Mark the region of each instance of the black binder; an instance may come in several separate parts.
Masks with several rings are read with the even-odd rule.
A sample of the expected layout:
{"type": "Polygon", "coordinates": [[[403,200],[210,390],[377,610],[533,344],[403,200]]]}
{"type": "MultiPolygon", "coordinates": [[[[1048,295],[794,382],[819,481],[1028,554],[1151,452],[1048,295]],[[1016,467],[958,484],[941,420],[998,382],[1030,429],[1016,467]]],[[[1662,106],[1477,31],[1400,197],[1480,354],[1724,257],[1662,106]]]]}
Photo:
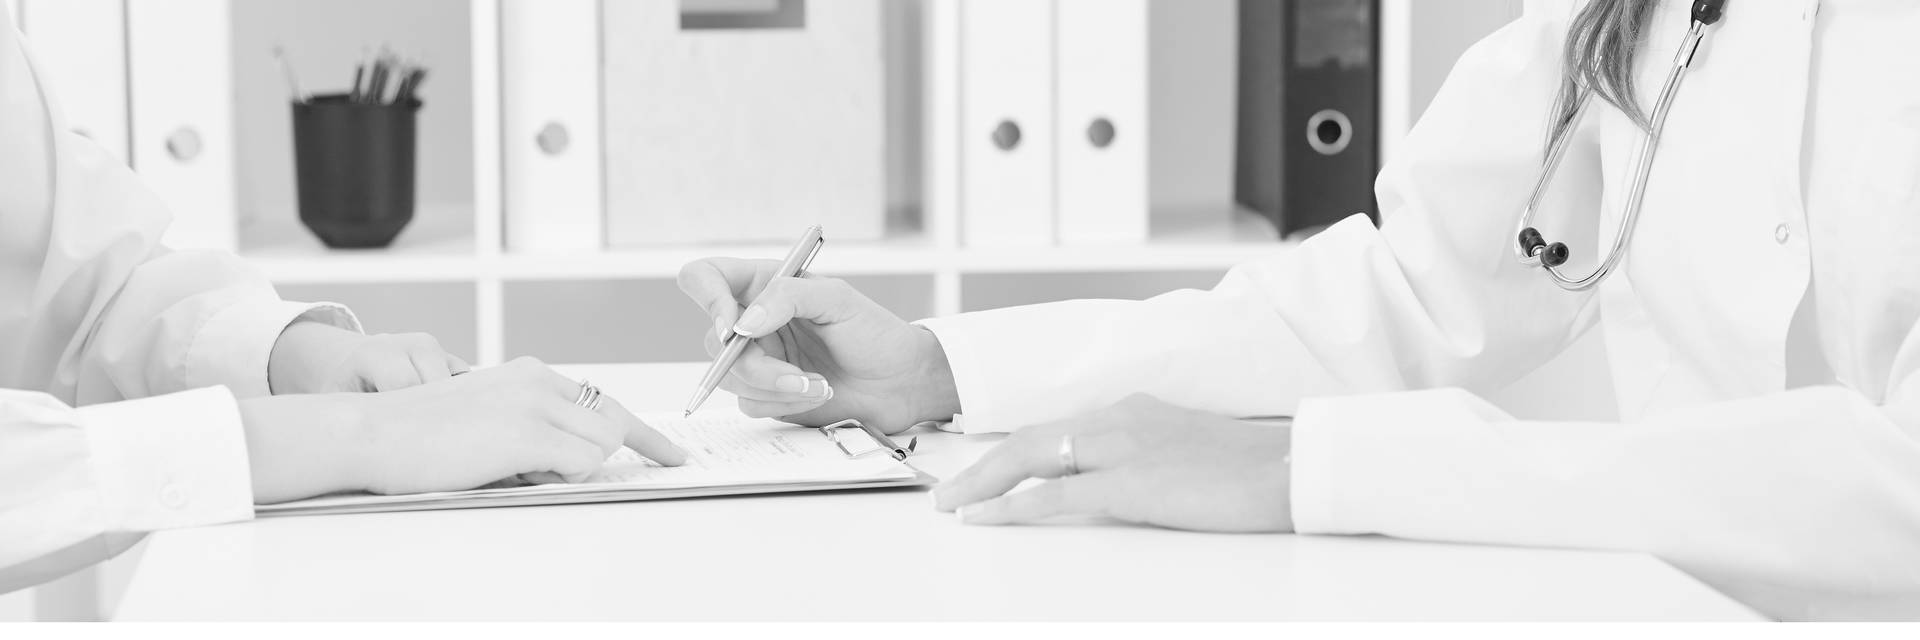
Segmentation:
{"type": "Polygon", "coordinates": [[[1379,213],[1372,186],[1379,167],[1379,0],[1240,0],[1239,82],[1235,192],[1237,202],[1270,218],[1283,236],[1317,230],[1356,213],[1365,213],[1377,223],[1379,213]]]}

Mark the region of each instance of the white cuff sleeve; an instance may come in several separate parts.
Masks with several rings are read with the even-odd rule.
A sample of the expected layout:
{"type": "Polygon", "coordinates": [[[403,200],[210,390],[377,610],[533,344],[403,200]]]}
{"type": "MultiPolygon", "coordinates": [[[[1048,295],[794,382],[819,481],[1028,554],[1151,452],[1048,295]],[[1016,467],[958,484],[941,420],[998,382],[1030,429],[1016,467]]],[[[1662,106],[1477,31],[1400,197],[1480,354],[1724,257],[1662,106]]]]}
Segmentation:
{"type": "Polygon", "coordinates": [[[1313,398],[1301,402],[1292,429],[1290,495],[1294,527],[1299,533],[1400,535],[1420,532],[1419,527],[1390,527],[1391,523],[1415,522],[1436,527],[1472,519],[1472,496],[1461,493],[1476,483],[1477,466],[1509,453],[1501,449],[1508,444],[1491,426],[1513,419],[1488,402],[1460,389],[1444,388],[1417,391],[1313,398]]]}
{"type": "Polygon", "coordinates": [[[227,386],[239,398],[270,396],[267,378],[269,360],[274,346],[283,330],[295,321],[308,320],[322,322],[357,332],[362,330],[359,322],[345,306],[329,303],[297,303],[268,298],[246,300],[220,310],[201,327],[188,350],[185,384],[190,387],[227,386]]]}
{"type": "Polygon", "coordinates": [[[249,460],[239,411],[233,395],[222,387],[210,387],[162,396],[78,408],[95,456],[94,467],[108,530],[138,532],[213,524],[250,519],[253,514],[249,460]]]}

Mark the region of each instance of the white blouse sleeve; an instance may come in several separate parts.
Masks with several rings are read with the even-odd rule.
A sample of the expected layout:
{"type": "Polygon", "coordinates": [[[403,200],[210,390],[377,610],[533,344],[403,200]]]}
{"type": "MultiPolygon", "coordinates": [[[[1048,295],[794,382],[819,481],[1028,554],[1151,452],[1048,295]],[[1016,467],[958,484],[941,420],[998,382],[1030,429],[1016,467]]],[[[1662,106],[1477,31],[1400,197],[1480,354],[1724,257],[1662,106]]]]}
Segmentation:
{"type": "Polygon", "coordinates": [[[125,166],[81,136],[68,131],[9,15],[0,12],[0,204],[0,591],[41,581],[101,559],[109,552],[103,540],[110,534],[223,522],[250,517],[252,497],[247,452],[234,397],[268,394],[267,362],[281,331],[298,317],[358,328],[343,307],[283,302],[264,279],[231,254],[173,251],[159,244],[170,217],[158,199],[125,166]]]}
{"type": "Polygon", "coordinates": [[[235,400],[223,387],[211,387],[176,394],[73,409],[43,393],[0,389],[0,593],[26,587],[58,577],[104,559],[118,550],[108,543],[112,535],[251,519],[252,495],[247,450],[235,400]]]}

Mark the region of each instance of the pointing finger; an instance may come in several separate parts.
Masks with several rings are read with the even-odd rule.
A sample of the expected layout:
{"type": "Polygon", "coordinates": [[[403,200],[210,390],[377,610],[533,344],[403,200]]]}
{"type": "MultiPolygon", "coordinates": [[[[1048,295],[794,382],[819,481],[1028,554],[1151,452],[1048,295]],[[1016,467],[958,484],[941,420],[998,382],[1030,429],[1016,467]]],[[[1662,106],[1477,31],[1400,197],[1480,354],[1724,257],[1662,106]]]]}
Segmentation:
{"type": "Polygon", "coordinates": [[[611,397],[602,396],[601,414],[610,417],[619,428],[624,444],[642,456],[664,466],[680,466],[687,461],[689,453],[640,419],[611,397]]]}

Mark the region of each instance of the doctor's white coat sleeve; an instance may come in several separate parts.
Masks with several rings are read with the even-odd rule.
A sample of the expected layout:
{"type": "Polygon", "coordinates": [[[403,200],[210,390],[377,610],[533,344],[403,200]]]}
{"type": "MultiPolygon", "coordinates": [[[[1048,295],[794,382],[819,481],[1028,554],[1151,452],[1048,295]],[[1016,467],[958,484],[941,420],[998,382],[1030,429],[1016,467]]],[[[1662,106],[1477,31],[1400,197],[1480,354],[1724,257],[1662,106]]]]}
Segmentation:
{"type": "MultiPolygon", "coordinates": [[[[1537,176],[1565,21],[1531,12],[1469,51],[1377,186],[1387,223],[1377,232],[1360,219],[1342,222],[1291,253],[1235,269],[1215,290],[1177,292],[1143,302],[1073,302],[1003,310],[925,321],[949,353],[969,431],[1004,430],[1094,409],[1131,392],[1146,392],[1183,406],[1236,415],[1295,413],[1291,501],[1296,528],[1305,533],[1371,534],[1444,541],[1646,551],[1768,614],[1779,618],[1920,617],[1920,326],[1900,345],[1886,399],[1838,387],[1812,388],[1668,413],[1633,424],[1518,421],[1479,398],[1542,364],[1594,323],[1592,297],[1561,292],[1535,271],[1513,267],[1511,226],[1537,176]]],[[[1560,180],[1594,203],[1597,169],[1566,164],[1560,180]]],[[[1567,161],[1594,163],[1592,130],[1583,130],[1567,161]]]]}
{"type": "Polygon", "coordinates": [[[250,518],[252,498],[246,448],[235,398],[268,394],[267,365],[272,346],[288,324],[302,317],[357,329],[353,317],[338,306],[282,302],[265,280],[228,254],[172,252],[158,242],[170,219],[163,207],[126,167],[66,127],[8,16],[0,12],[0,578],[0,592],[49,579],[108,556],[110,535],[250,518]]]}

